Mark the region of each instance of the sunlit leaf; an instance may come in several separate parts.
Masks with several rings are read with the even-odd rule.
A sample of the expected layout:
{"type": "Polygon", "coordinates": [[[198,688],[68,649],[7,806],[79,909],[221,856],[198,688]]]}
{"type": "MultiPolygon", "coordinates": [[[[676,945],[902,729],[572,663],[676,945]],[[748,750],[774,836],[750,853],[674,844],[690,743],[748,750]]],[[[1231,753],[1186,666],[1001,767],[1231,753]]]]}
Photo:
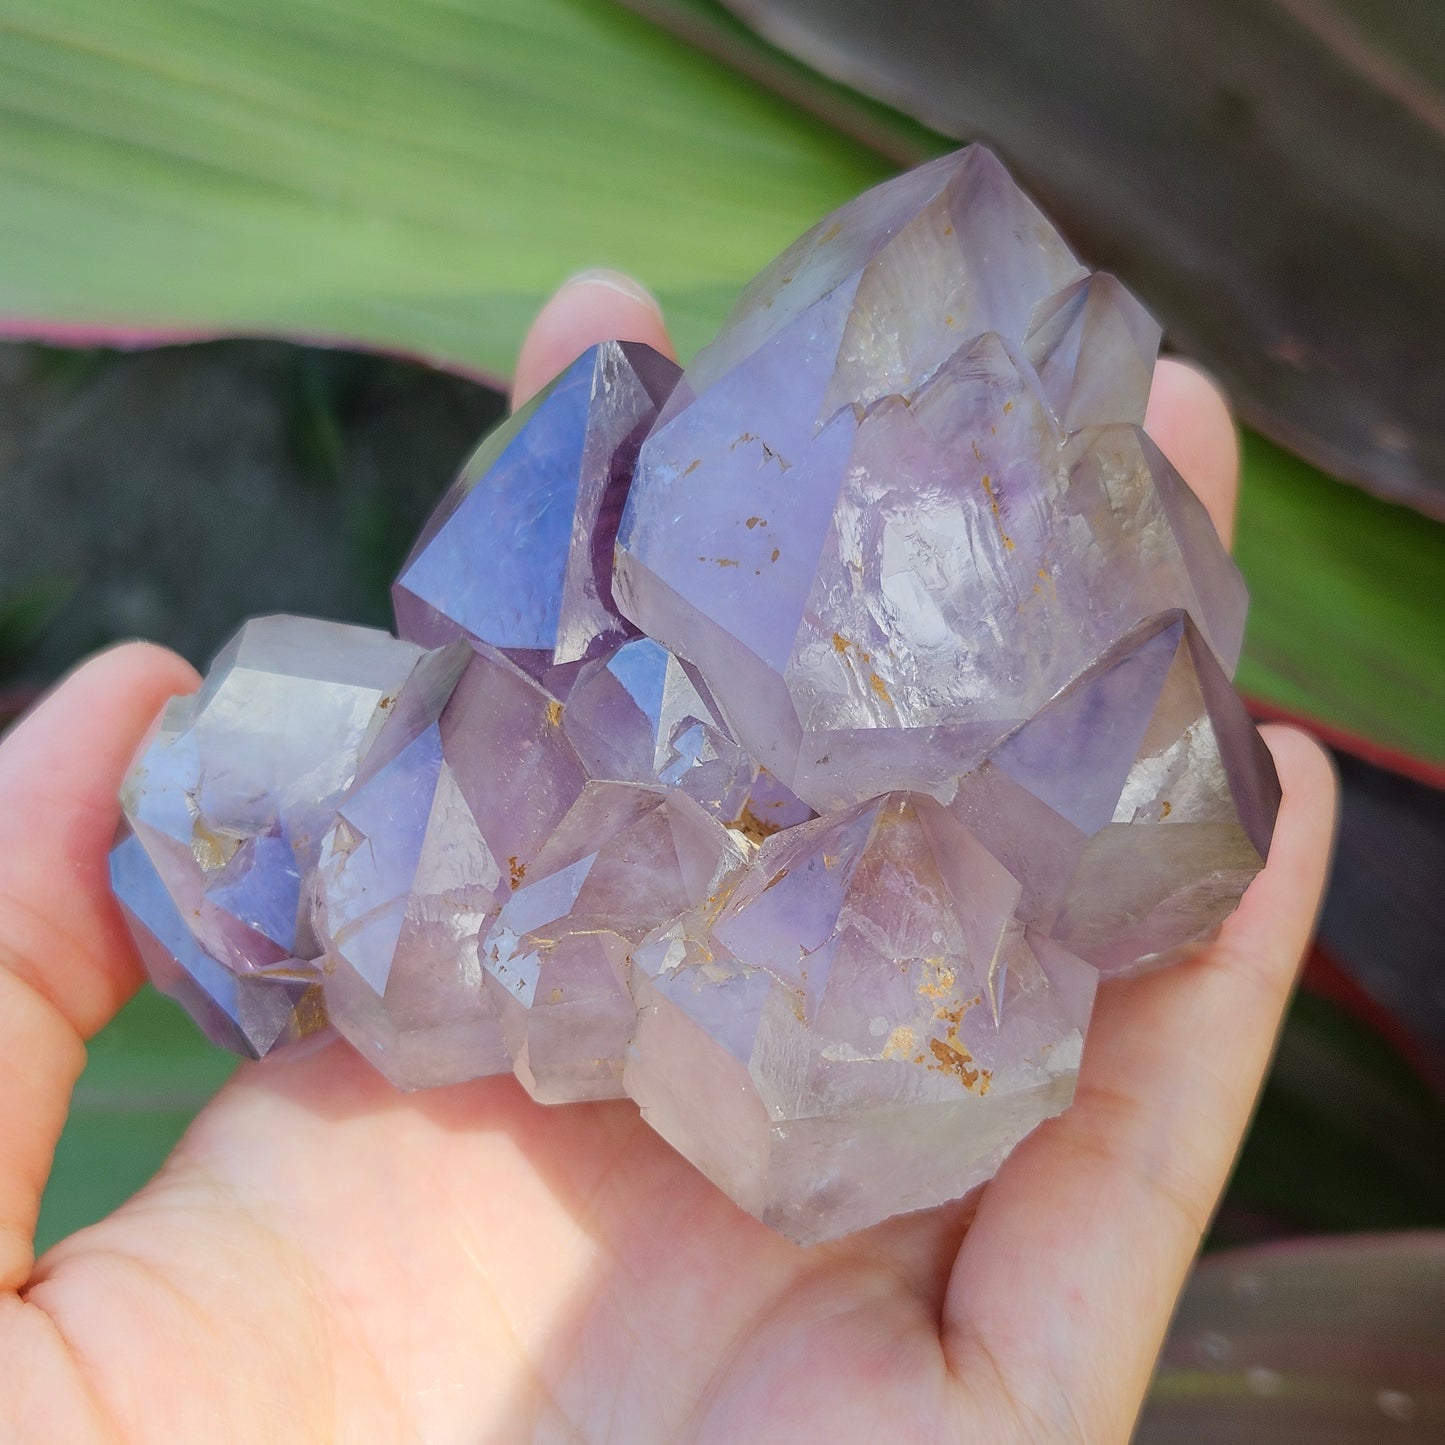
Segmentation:
{"type": "Polygon", "coordinates": [[[524,326],[556,283],[581,265],[617,264],[644,276],[665,302],[683,348],[706,340],[744,279],[826,210],[887,173],[889,163],[604,0],[52,0],[0,0],[0,309],[13,333],[65,322],[92,340],[98,328],[139,328],[143,333],[237,331],[343,338],[419,354],[500,376],[509,370],[524,326]]]}
{"type": "Polygon", "coordinates": [[[1445,648],[1442,644],[1441,599],[1445,597],[1445,525],[1331,480],[1263,438],[1247,433],[1236,553],[1252,592],[1245,651],[1237,681],[1243,691],[1295,714],[1324,721],[1374,743],[1437,765],[1445,763],[1445,648]]]}

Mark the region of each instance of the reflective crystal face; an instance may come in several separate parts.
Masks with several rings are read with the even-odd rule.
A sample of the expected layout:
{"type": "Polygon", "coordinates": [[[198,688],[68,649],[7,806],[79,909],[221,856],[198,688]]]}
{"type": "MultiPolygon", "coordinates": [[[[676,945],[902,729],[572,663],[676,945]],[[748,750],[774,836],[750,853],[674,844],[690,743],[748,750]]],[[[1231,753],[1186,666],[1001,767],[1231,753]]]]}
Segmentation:
{"type": "Polygon", "coordinates": [[[268,617],[249,622],[218,657],[198,695],[173,699],[126,780],[121,804],[134,838],[117,859],[114,883],[158,984],[185,1001],[204,995],[208,1031],[232,1029],[242,1051],[260,1055],[299,1032],[312,1033],[326,1012],[306,993],[306,1028],[254,1026],[242,1018],[266,990],[248,976],[281,969],[280,995],[296,994],[290,975],[317,956],[306,885],[337,802],[392,710],[403,709],[451,666],[447,657],[366,629],[296,618],[268,617]],[[170,949],[172,962],[160,968],[161,946],[170,949]]]}
{"type": "Polygon", "coordinates": [[[520,1081],[539,1102],[554,1103],[622,1096],[622,1059],[632,1034],[635,1011],[630,988],[631,951],[650,930],[715,897],[745,856],[742,848],[717,821],[680,791],[601,781],[587,785],[501,911],[482,947],[483,965],[502,990],[504,1034],[520,1081]]]}
{"type": "Polygon", "coordinates": [[[256,1060],[304,1041],[322,1041],[329,1033],[319,976],[313,966],[294,959],[246,970],[229,968],[202,949],[158,867],[136,836],[125,838],[113,851],[110,862],[111,882],[142,958],[155,985],[181,1003],[212,1042],[256,1060]]]}
{"type": "Polygon", "coordinates": [[[482,446],[421,533],[393,592],[402,641],[334,624],[271,618],[251,624],[217,660],[199,696],[171,704],[125,785],[131,835],[114,852],[111,872],[149,969],[219,1043],[256,1056],[335,1029],[399,1087],[422,1087],[511,1070],[542,1103],[633,1096],[649,1123],[734,1199],[796,1240],[815,1241],[958,1196],[989,1178],[1021,1137],[1071,1099],[1097,978],[1170,963],[1213,937],[1266,857],[1280,793],[1269,756],[1228,682],[1242,639],[1245,591],[1203,508],[1142,430],[1159,328],[1112,276],[1088,273],[989,152],[971,147],[872,190],[822,222],[765,270],[687,373],[634,342],[594,346],[482,446]]]}
{"type": "Polygon", "coordinates": [[[582,668],[569,694],[562,724],[592,777],[675,787],[700,804],[710,815],[755,841],[813,815],[812,811],[742,750],[696,671],[650,639],[638,637],[582,668]]]}
{"type": "Polygon", "coordinates": [[[506,1071],[511,1061],[502,1037],[501,992],[487,982],[479,955],[480,941],[584,785],[584,772],[560,725],[561,704],[497,652],[474,651],[450,695],[437,698],[433,712],[408,719],[386,761],[367,759],[353,789],[340,801],[334,828],[324,841],[315,888],[317,929],[326,952],[324,984],[333,1019],[347,1040],[401,1088],[423,1087],[506,1071]]]}
{"type": "Polygon", "coordinates": [[[985,1179],[1022,1134],[1069,1102],[1097,975],[1089,966],[1015,919],[1020,885],[941,806],[927,797],[892,793],[841,815],[808,823],[771,839],[715,919],[705,909],[653,934],[635,954],[641,1010],[626,1073],[627,1087],[651,1124],[749,1210],[804,1242],[855,1229],[901,1209],[916,1209],[955,1197],[985,1179]]]}
{"type": "Polygon", "coordinates": [[[961,780],[951,810],[995,851],[1025,887],[1023,915],[1108,974],[1164,964],[1211,937],[1264,861],[1280,796],[1270,757],[1237,695],[1187,613],[1162,614],[1126,636],[1047,705],[997,745],[980,768],[961,780]]]}
{"type": "Polygon", "coordinates": [[[422,531],[393,589],[399,633],[432,647],[462,636],[491,645],[560,692],[556,668],[584,660],[636,633],[613,606],[611,586],[613,542],[639,444],[681,374],[673,363],[641,343],[612,342],[590,348],[480,447],[422,531]]]}

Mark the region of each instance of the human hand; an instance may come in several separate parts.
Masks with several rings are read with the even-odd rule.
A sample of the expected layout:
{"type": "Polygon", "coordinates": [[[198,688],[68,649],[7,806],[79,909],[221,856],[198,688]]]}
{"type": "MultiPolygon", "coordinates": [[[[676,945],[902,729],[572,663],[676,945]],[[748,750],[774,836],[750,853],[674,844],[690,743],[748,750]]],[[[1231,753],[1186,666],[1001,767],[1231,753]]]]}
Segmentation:
{"type": "MultiPolygon", "coordinates": [[[[1269,859],[1216,943],[1188,964],[1101,988],[1075,1105],[1028,1137],[981,1195],[805,1251],[741,1212],[644,1125],[630,1102],[539,1108],[507,1077],[401,1096],[347,1048],[242,1069],[194,1124],[158,1178],[112,1216],[32,1261],[36,1209],[84,1047],[142,979],[106,878],[120,776],[165,697],[197,685],[186,664],[157,649],[132,644],[91,660],[0,746],[0,1439],[21,1442],[585,1442],[759,1445],[763,1442],[1125,1442],[1169,1316],[1248,1119],[1321,892],[1332,825],[1334,785],[1322,752],[1297,731],[1266,728],[1285,793],[1269,859]]],[[[1221,399],[1197,373],[1165,361],[1157,369],[1147,425],[1229,535],[1237,480],[1235,437],[1221,399]]],[[[530,393],[590,343],[617,336],[668,346],[656,308],[624,283],[594,276],[565,287],[540,316],[518,362],[518,396],[530,393]]]]}

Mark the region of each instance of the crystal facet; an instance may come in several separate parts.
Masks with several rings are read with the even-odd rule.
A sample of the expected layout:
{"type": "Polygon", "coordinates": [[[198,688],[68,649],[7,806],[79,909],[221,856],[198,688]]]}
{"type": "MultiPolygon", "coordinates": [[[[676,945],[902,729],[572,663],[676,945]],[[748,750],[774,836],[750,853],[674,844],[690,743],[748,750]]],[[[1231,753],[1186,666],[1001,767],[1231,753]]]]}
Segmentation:
{"type": "Polygon", "coordinates": [[[252,622],[217,660],[199,696],[173,701],[129,776],[112,876],[148,968],[218,1042],[255,1057],[335,1030],[401,1088],[510,1072],[542,1103],[633,1097],[648,1122],[740,1205],[805,1243],[954,1198],[990,1178],[1020,1138],[1071,1101],[1098,978],[1171,963],[1211,939],[1265,859],[1281,794],[1269,755],[1230,684],[1247,605],[1242,582],[1199,502],[1142,429],[1160,329],[1114,278],[1088,272],[990,153],[974,146],[872,190],[822,222],[753,281],[717,339],[685,372],[641,344],[594,346],[482,446],[422,532],[393,591],[403,638],[292,618],[252,622]]]}
{"type": "Polygon", "coordinates": [[[804,1241],[853,1230],[900,1209],[916,1209],[955,1197],[986,1178],[1022,1134],[1069,1103],[1097,974],[1048,938],[1026,932],[1015,916],[1020,886],[941,806],[927,796],[889,794],[834,817],[807,823],[772,838],[715,918],[705,909],[661,930],[636,952],[641,1010],[625,1081],[649,1122],[747,1209],[804,1241]]]}
{"type": "Polygon", "coordinates": [[[680,375],[673,363],[641,343],[611,342],[590,348],[481,446],[423,529],[393,589],[400,634],[432,646],[463,636],[496,647],[532,674],[558,688],[555,668],[582,660],[636,632],[614,607],[611,592],[613,543],[638,446],[680,375]]]}
{"type": "MultiPolygon", "coordinates": [[[[198,989],[241,1036],[245,1052],[263,1054],[298,1031],[290,1026],[254,1028],[242,1018],[262,990],[250,977],[281,968],[280,992],[290,996],[292,974],[309,966],[319,953],[310,915],[310,882],[325,831],[361,757],[405,698],[428,689],[450,659],[371,630],[300,618],[268,617],[249,622],[218,657],[198,695],[173,699],[126,780],[121,803],[133,836],[117,856],[116,886],[145,956],[169,948],[174,966],[155,974],[160,985],[186,1002],[198,989]]],[[[311,1001],[304,1015],[314,1026],[326,1013],[311,1001]]]]}
{"type": "Polygon", "coordinates": [[[744,852],[721,825],[683,793],[614,782],[593,782],[564,817],[501,912],[482,946],[483,965],[503,990],[503,1027],[518,1077],[537,1100],[550,1103],[622,1096],[622,1065],[636,1015],[630,988],[631,951],[649,931],[708,901],[744,859],[744,852]]]}
{"type": "Polygon", "coordinates": [[[334,1022],[349,1041],[399,1087],[422,1087],[505,1071],[511,1063],[502,1038],[500,991],[487,985],[479,957],[480,940],[584,785],[585,772],[560,727],[561,705],[493,649],[476,649],[449,695],[438,700],[434,717],[415,717],[404,746],[380,768],[364,768],[351,792],[339,802],[335,826],[324,842],[315,890],[317,930],[325,947],[325,987],[334,1022]]]}

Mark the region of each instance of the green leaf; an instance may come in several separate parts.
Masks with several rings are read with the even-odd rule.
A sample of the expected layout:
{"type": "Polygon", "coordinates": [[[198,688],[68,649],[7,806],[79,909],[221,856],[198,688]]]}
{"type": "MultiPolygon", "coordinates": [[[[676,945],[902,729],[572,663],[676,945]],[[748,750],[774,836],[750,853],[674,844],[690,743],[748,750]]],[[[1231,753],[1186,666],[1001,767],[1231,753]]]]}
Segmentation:
{"type": "Polygon", "coordinates": [[[1441,598],[1445,596],[1445,526],[1332,480],[1256,434],[1246,433],[1237,554],[1251,591],[1251,610],[1238,684],[1245,694],[1434,764],[1445,762],[1445,647],[1441,646],[1441,598]]]}
{"type": "Polygon", "coordinates": [[[76,579],[64,575],[45,573],[0,591],[0,681],[18,667],[56,613],[65,605],[76,589],[76,579]]]}
{"type": "Polygon", "coordinates": [[[602,0],[221,0],[0,0],[0,199],[0,309],[25,324],[337,337],[412,352],[500,376],[509,370],[525,324],[558,281],[582,265],[615,264],[645,276],[664,302],[685,352],[705,341],[744,279],[821,214],[887,173],[887,162],[602,0]]]}

